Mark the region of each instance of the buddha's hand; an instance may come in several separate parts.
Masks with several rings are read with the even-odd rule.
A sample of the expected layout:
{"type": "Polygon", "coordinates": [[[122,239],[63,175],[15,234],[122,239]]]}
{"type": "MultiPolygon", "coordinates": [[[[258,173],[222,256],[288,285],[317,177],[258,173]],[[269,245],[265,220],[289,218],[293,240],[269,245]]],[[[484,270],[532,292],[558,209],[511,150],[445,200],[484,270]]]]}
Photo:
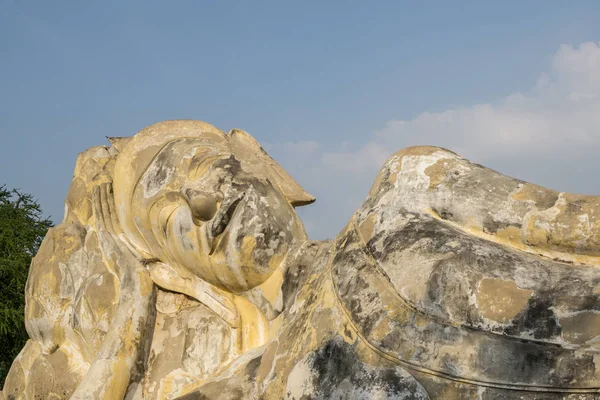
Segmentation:
{"type": "MultiPolygon", "coordinates": [[[[121,265],[133,265],[141,263],[141,258],[136,250],[126,237],[119,222],[116,209],[113,192],[112,183],[104,183],[95,187],[93,191],[92,202],[92,206],[96,230],[99,238],[100,246],[108,264],[116,264],[117,269],[121,265]]],[[[118,276],[120,271],[114,271],[118,276]]]]}
{"type": "Polygon", "coordinates": [[[118,221],[111,183],[98,185],[94,188],[92,203],[95,225],[101,250],[108,268],[115,274],[120,283],[119,299],[111,325],[99,350],[89,369],[74,393],[71,399],[123,399],[127,392],[130,381],[138,381],[144,371],[144,346],[151,338],[144,334],[152,331],[155,291],[150,275],[132,247],[128,245],[118,221]]]}

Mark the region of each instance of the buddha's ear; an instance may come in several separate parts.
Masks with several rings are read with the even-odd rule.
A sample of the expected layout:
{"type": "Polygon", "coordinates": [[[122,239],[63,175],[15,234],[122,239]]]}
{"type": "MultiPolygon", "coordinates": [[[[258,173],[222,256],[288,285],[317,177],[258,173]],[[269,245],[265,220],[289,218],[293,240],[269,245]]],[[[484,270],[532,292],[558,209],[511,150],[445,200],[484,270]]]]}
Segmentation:
{"type": "Polygon", "coordinates": [[[132,137],[110,137],[106,136],[107,140],[109,141],[111,145],[117,152],[121,152],[122,148],[130,141],[132,137]]]}
{"type": "Polygon", "coordinates": [[[296,207],[310,204],[315,201],[315,197],[307,193],[277,162],[271,158],[255,139],[248,133],[240,129],[232,129],[229,133],[228,138],[233,151],[237,158],[246,165],[248,169],[262,176],[267,178],[280,189],[292,206],[296,207]]]}

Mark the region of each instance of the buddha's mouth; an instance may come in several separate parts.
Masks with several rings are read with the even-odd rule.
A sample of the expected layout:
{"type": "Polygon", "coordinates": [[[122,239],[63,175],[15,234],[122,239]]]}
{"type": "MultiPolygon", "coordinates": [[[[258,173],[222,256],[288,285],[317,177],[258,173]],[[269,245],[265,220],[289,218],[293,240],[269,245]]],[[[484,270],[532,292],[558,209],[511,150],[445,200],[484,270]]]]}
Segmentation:
{"type": "Polygon", "coordinates": [[[221,234],[225,231],[231,220],[238,206],[245,196],[245,192],[242,192],[235,197],[231,197],[225,200],[220,206],[214,217],[212,219],[207,225],[207,236],[210,250],[209,255],[213,254],[219,243],[221,234]]]}

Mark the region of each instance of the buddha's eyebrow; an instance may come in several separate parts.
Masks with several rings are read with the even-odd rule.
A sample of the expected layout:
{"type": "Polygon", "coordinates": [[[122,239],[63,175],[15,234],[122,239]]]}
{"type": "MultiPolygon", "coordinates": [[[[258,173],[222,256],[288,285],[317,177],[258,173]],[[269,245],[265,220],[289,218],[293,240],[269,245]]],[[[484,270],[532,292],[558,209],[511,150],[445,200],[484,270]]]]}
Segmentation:
{"type": "Polygon", "coordinates": [[[188,175],[189,178],[194,179],[198,178],[200,172],[204,173],[205,171],[200,171],[205,168],[219,159],[226,157],[228,155],[221,152],[217,152],[213,153],[210,149],[207,149],[194,155],[190,164],[188,175]]]}

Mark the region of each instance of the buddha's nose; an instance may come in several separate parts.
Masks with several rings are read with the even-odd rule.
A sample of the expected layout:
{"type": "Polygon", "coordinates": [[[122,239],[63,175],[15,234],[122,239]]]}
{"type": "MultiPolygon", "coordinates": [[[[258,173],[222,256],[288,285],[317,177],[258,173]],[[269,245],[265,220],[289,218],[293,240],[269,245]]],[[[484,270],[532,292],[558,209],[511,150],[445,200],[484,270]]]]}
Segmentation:
{"type": "Polygon", "coordinates": [[[197,225],[210,220],[213,218],[217,211],[219,206],[223,199],[223,195],[219,192],[209,192],[193,189],[186,189],[184,192],[184,196],[190,208],[194,222],[197,225]]]}

